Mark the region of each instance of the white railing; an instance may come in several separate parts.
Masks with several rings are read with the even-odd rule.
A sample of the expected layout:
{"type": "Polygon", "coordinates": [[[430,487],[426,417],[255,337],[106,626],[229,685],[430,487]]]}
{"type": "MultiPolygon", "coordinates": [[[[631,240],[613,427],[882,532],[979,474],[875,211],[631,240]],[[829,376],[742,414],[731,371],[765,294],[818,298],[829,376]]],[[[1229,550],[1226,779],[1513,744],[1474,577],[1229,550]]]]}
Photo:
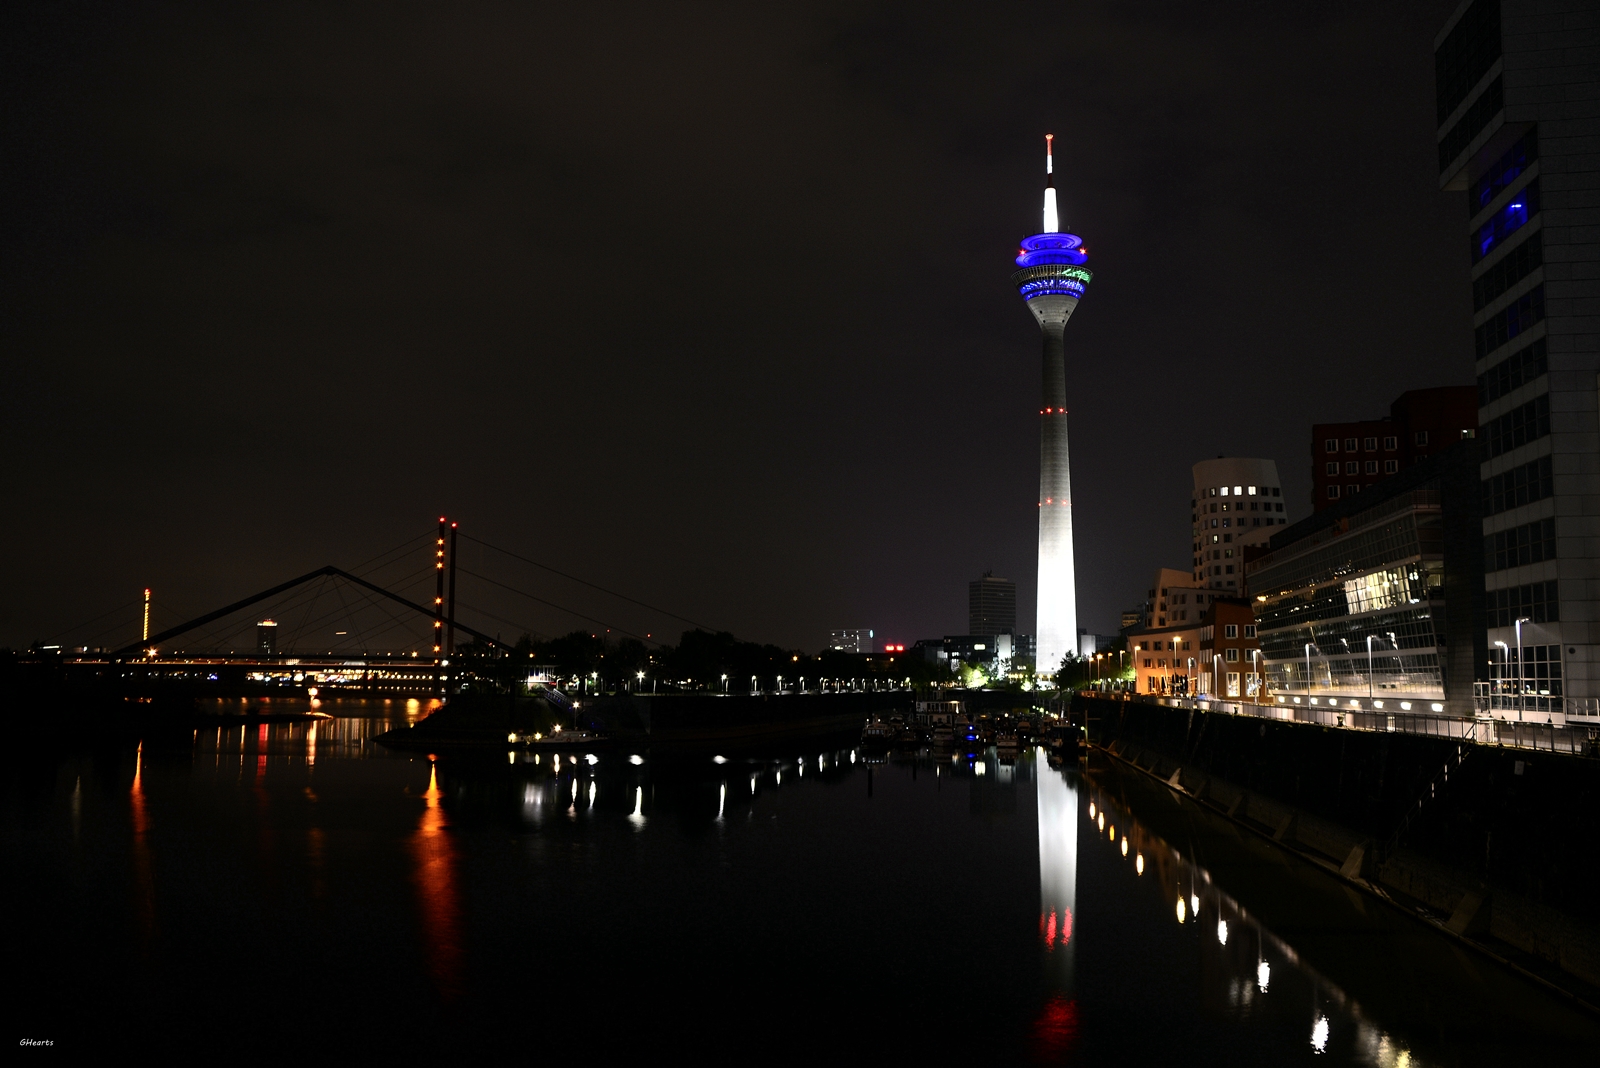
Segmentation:
{"type": "Polygon", "coordinates": [[[1481,716],[1470,718],[1444,715],[1433,707],[1443,702],[1408,702],[1424,709],[1399,710],[1395,701],[1367,702],[1343,698],[1344,708],[1325,699],[1311,705],[1308,700],[1297,703],[1286,695],[1275,695],[1271,702],[1174,697],[1151,694],[1130,694],[1130,699],[1143,703],[1348,729],[1392,732],[1463,740],[1479,744],[1581,754],[1600,755],[1600,724],[1562,720],[1536,721],[1531,716],[1524,722],[1481,716]],[[1368,707],[1381,702],[1383,708],[1368,707]]]}

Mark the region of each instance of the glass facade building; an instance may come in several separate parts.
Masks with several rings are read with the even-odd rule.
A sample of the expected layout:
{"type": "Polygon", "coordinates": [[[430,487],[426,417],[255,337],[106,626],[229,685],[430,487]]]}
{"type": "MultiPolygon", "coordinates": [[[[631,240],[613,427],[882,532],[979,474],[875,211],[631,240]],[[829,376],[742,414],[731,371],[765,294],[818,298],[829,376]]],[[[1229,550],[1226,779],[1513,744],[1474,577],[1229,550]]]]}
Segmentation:
{"type": "Polygon", "coordinates": [[[1465,439],[1443,453],[1428,457],[1356,498],[1346,499],[1274,535],[1265,553],[1250,564],[1248,578],[1269,689],[1281,694],[1420,702],[1414,711],[1432,711],[1435,703],[1456,714],[1470,714],[1474,682],[1489,677],[1484,637],[1483,544],[1475,534],[1479,519],[1478,440],[1465,439]]]}

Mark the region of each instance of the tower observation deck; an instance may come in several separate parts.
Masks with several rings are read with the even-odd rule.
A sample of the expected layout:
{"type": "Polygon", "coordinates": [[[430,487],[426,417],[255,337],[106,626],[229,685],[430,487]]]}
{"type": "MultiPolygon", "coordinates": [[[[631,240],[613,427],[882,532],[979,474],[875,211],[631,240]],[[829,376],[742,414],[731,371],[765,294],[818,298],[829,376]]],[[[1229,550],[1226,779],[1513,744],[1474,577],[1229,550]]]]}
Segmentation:
{"type": "Polygon", "coordinates": [[[1043,337],[1038,560],[1037,589],[1037,670],[1041,676],[1055,672],[1067,652],[1078,652],[1064,344],[1064,329],[1092,277],[1082,239],[1061,229],[1053,180],[1053,135],[1047,135],[1047,171],[1042,232],[1022,240],[1012,280],[1041,328],[1043,337]]]}

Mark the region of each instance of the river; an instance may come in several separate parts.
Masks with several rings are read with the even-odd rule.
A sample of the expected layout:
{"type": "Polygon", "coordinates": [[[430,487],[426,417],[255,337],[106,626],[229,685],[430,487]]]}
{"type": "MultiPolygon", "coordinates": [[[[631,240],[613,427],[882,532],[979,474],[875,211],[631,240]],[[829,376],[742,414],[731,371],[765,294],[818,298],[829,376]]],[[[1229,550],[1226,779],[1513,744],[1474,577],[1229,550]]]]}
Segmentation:
{"type": "Polygon", "coordinates": [[[757,1063],[876,1056],[983,1063],[1476,1065],[1587,1057],[1600,1035],[1591,1017],[1150,782],[1109,768],[1057,770],[1032,753],[1015,762],[896,758],[876,765],[849,749],[779,753],[766,760],[653,760],[648,752],[533,759],[519,753],[429,757],[386,752],[373,738],[421,714],[414,702],[325,702],[328,721],[223,728],[13,754],[4,804],[15,1036],[104,1053],[149,1048],[224,1055],[609,1057],[637,1054],[757,1063]]]}

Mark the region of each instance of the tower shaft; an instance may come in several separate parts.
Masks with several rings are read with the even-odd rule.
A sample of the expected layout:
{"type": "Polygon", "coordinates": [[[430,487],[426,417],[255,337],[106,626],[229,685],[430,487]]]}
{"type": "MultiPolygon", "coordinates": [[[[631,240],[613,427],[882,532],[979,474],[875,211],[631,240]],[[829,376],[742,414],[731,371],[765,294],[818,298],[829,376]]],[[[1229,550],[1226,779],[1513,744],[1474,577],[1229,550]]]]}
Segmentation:
{"type": "Polygon", "coordinates": [[[1064,331],[1067,318],[1040,317],[1043,342],[1040,446],[1039,526],[1037,594],[1037,670],[1051,673],[1059,668],[1063,655],[1077,650],[1077,633],[1069,442],[1066,391],[1064,331]]]}

